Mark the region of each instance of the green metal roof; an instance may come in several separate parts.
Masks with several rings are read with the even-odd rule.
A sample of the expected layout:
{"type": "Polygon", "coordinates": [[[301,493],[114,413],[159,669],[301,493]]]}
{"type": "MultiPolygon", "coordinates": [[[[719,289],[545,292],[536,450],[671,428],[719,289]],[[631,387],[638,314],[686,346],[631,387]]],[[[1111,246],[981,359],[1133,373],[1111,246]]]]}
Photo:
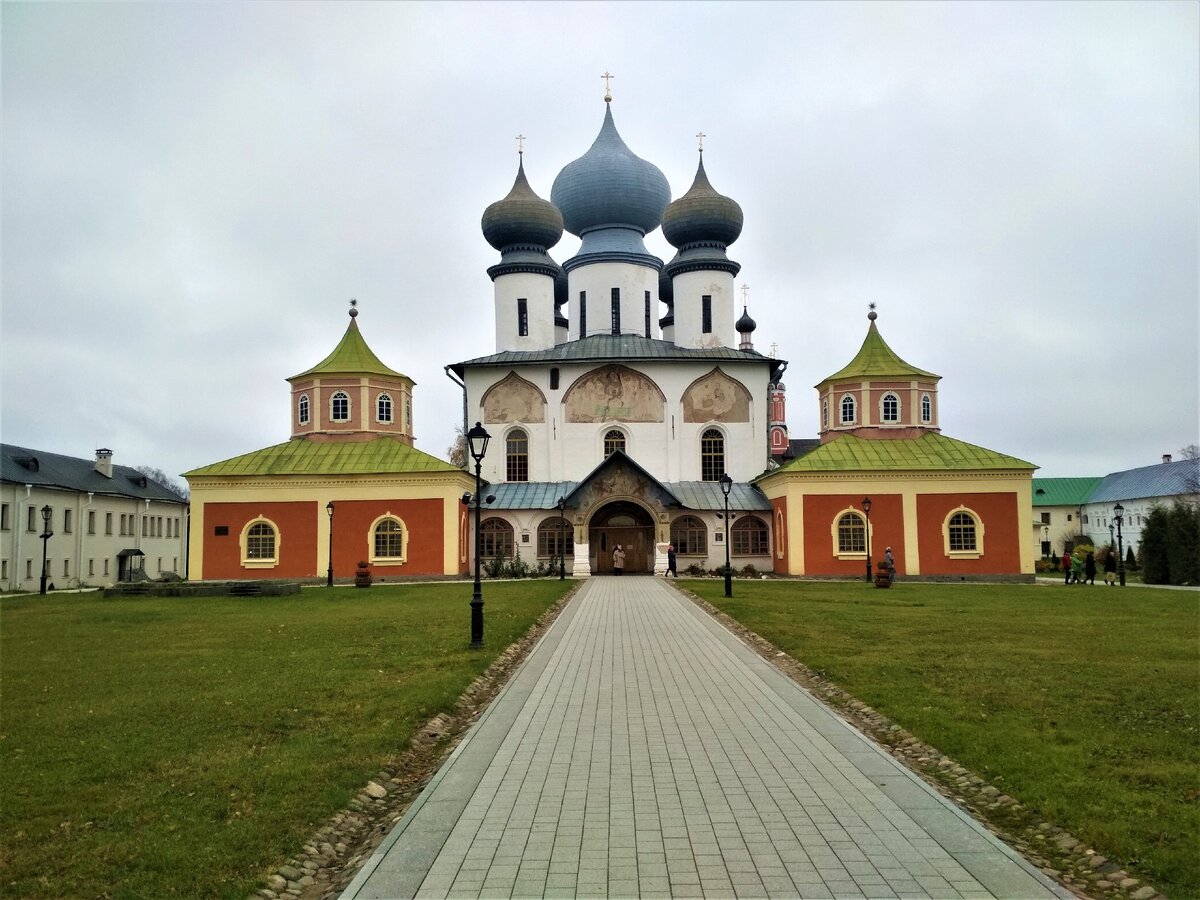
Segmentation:
{"type": "Polygon", "coordinates": [[[759,479],[785,472],[835,472],[893,470],[947,470],[964,471],[986,469],[1019,469],[1034,470],[1036,466],[1028,462],[932,432],[917,438],[866,439],[851,435],[842,435],[777,469],[762,475],[759,479]]]}
{"type": "Polygon", "coordinates": [[[361,375],[381,375],[409,379],[404,375],[386,366],[371,350],[360,333],[355,318],[351,318],[350,324],[341,340],[332,353],[314,367],[289,379],[289,381],[308,376],[340,374],[361,375]]]}
{"type": "Polygon", "coordinates": [[[777,367],[783,361],[761,355],[755,351],[744,351],[732,348],[697,349],[680,347],[671,342],[629,334],[617,335],[606,334],[591,336],[557,345],[552,348],[530,351],[506,351],[457,363],[450,367],[461,377],[467,367],[540,365],[548,363],[669,360],[723,360],[766,363],[777,367]]]}
{"type": "Polygon", "coordinates": [[[186,472],[183,477],[244,475],[387,474],[426,472],[458,472],[462,470],[443,460],[420,451],[393,437],[380,436],[366,441],[316,441],[305,438],[295,438],[286,442],[186,472]]]}
{"type": "Polygon", "coordinates": [[[842,379],[880,376],[917,377],[940,379],[937,375],[912,366],[900,358],[886,343],[877,329],[875,320],[871,319],[866,337],[858,353],[847,366],[824,379],[817,387],[827,382],[842,379]]]}
{"type": "Polygon", "coordinates": [[[1033,478],[1033,506],[1069,506],[1076,507],[1086,502],[1103,477],[1091,477],[1061,478],[1033,478]]]}

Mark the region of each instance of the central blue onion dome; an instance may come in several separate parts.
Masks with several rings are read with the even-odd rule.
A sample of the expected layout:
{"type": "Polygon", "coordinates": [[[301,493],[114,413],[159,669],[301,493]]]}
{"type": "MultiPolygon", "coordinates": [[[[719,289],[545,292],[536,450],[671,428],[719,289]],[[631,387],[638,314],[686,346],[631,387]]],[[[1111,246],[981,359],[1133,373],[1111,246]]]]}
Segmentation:
{"type": "Polygon", "coordinates": [[[740,205],[730,198],[720,194],[711,186],[706,174],[701,153],[699,165],[693,184],[687,193],[670,204],[662,216],[662,232],[670,244],[677,248],[700,242],[712,242],[727,246],[737,240],[742,230],[744,219],[740,205]]]}
{"type": "Polygon", "coordinates": [[[645,235],[657,227],[671,198],[669,184],[665,176],[657,167],[635,155],[625,144],[616,130],[610,107],[606,107],[605,118],[599,134],[586,154],[570,163],[559,174],[552,185],[551,200],[561,212],[566,230],[580,238],[587,231],[603,227],[633,228],[645,235]]]}
{"type": "Polygon", "coordinates": [[[560,240],[563,230],[563,216],[553,204],[539,197],[531,188],[524,173],[522,159],[513,187],[506,197],[489,205],[482,215],[481,225],[484,237],[498,251],[516,245],[530,245],[544,249],[552,247],[560,240]]]}

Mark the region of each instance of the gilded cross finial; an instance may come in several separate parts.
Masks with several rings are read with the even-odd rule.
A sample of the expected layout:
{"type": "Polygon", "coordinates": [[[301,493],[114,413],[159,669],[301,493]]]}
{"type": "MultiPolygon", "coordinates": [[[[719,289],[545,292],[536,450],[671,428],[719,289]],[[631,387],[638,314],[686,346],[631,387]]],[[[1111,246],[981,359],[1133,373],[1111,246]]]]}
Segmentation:
{"type": "Polygon", "coordinates": [[[770,354],[770,358],[776,358],[778,345],[775,341],[771,345],[770,354]]]}
{"type": "Polygon", "coordinates": [[[744,307],[748,301],[747,299],[749,289],[747,284],[743,283],[741,287],[741,291],[743,300],[744,307]]]}
{"type": "Polygon", "coordinates": [[[526,138],[523,134],[518,134],[515,139],[517,140],[518,146],[518,151],[519,155],[523,155],[523,143],[526,138]]]}
{"type": "Polygon", "coordinates": [[[605,102],[611,102],[612,97],[610,87],[610,80],[616,76],[609,73],[606,68],[605,73],[601,76],[605,83],[605,102]]]}
{"type": "Polygon", "coordinates": [[[703,140],[707,135],[701,131],[696,134],[698,141],[699,145],[699,149],[702,154],[703,150],[703,140]]]}

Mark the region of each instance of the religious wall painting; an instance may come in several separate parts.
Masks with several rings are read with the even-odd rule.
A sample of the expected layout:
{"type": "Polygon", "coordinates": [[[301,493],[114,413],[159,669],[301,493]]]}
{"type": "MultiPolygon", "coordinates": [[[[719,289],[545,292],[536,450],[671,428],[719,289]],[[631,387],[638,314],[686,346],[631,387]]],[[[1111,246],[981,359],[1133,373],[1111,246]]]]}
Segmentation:
{"type": "Polygon", "coordinates": [[[545,421],[546,398],[537,387],[511,371],[508,376],[490,387],[485,393],[482,400],[484,422],[502,424],[518,422],[525,423],[541,423],[545,421]]]}
{"type": "Polygon", "coordinates": [[[692,383],[684,393],[681,401],[684,421],[690,423],[722,422],[726,423],[749,422],[752,398],[745,386],[717,368],[692,383]]]}
{"type": "Polygon", "coordinates": [[[647,377],[641,373],[621,365],[608,365],[584,374],[569,388],[564,397],[566,421],[577,423],[615,422],[663,422],[665,412],[665,398],[660,389],[647,377]]]}

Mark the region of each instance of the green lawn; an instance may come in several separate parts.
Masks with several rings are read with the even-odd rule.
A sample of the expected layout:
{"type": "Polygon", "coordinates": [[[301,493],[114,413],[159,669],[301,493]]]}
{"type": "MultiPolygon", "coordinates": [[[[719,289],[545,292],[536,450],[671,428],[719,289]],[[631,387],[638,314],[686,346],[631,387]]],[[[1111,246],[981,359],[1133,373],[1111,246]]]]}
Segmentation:
{"type": "Polygon", "coordinates": [[[572,582],[546,581],[488,584],[485,590],[486,650],[468,650],[470,585],[384,586],[306,590],[296,597],[102,600],[97,594],[4,598],[0,608],[0,895],[27,897],[247,897],[276,864],[280,863],[408,744],[410,733],[430,716],[447,709],[503,648],[520,637],[572,582]]]}
{"type": "Polygon", "coordinates": [[[722,580],[681,583],[760,635],[1053,822],[1064,827],[1114,861],[1133,868],[1170,897],[1200,897],[1200,593],[1164,590],[1052,585],[954,585],[899,583],[886,592],[863,583],[735,582],[733,599],[724,599],[722,580]]]}

